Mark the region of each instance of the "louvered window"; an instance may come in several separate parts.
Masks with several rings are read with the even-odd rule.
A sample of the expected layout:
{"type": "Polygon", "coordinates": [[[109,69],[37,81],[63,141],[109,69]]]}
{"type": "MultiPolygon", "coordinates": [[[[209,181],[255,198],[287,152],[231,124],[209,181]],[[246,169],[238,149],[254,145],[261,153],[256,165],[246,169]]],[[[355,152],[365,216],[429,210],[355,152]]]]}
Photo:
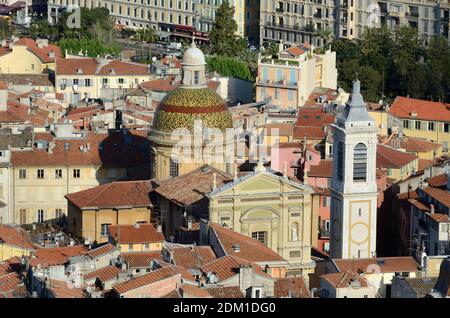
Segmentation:
{"type": "Polygon", "coordinates": [[[367,148],[365,144],[361,143],[359,143],[354,147],[353,176],[353,181],[366,181],[367,173],[367,148]]]}

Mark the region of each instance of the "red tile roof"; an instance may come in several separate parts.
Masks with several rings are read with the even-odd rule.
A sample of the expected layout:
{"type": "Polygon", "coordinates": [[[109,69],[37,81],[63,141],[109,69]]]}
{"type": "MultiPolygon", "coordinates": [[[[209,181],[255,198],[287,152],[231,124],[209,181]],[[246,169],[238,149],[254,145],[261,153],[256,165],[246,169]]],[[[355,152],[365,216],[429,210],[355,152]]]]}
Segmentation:
{"type": "Polygon", "coordinates": [[[344,272],[333,273],[322,275],[321,278],[330,283],[330,285],[334,287],[335,288],[348,288],[350,287],[352,282],[356,282],[355,281],[359,283],[360,287],[368,287],[367,279],[366,279],[358,274],[350,271],[342,271],[344,272]]]}
{"type": "Polygon", "coordinates": [[[447,214],[437,213],[432,213],[431,215],[430,213],[430,218],[432,218],[434,220],[439,223],[450,223],[450,219],[448,215],[447,214]]]}
{"type": "Polygon", "coordinates": [[[109,225],[109,231],[110,235],[120,244],[143,244],[148,243],[163,242],[165,238],[162,232],[158,232],[153,224],[138,224],[134,225],[109,225]]]}
{"type": "Polygon", "coordinates": [[[338,268],[339,272],[349,271],[350,272],[362,272],[367,274],[371,273],[373,269],[372,265],[378,265],[381,273],[404,272],[417,272],[419,264],[415,261],[413,257],[409,256],[403,257],[384,257],[372,258],[350,259],[333,259],[338,268]],[[378,261],[384,260],[384,264],[382,266],[378,261]]]}
{"type": "Polygon", "coordinates": [[[447,191],[442,189],[430,187],[427,187],[422,189],[423,193],[424,192],[431,197],[438,201],[445,206],[450,208],[450,192],[447,191]]]}
{"type": "Polygon", "coordinates": [[[35,256],[30,259],[30,263],[32,266],[36,266],[39,264],[45,267],[49,266],[62,265],[68,262],[69,257],[79,256],[87,253],[88,249],[83,246],[66,246],[68,247],[50,248],[40,248],[36,251],[35,256]]]}
{"type": "Polygon", "coordinates": [[[150,181],[119,181],[102,185],[92,188],[73,193],[67,194],[65,197],[72,203],[81,209],[101,208],[134,207],[151,207],[152,205],[149,196],[151,189],[150,181]]]}
{"type": "Polygon", "coordinates": [[[439,187],[446,186],[447,184],[447,174],[440,174],[440,175],[429,177],[427,181],[428,181],[429,186],[434,187],[439,187]]]}
{"type": "Polygon", "coordinates": [[[119,273],[122,272],[118,267],[109,265],[88,273],[84,275],[84,281],[94,280],[97,279],[97,278],[103,282],[106,282],[115,279],[117,279],[119,273]]]}
{"type": "Polygon", "coordinates": [[[26,231],[20,228],[8,226],[2,224],[0,227],[0,241],[4,241],[2,244],[15,246],[18,247],[33,251],[37,248],[31,241],[26,231]]]}
{"type": "Polygon", "coordinates": [[[305,53],[306,52],[299,47],[291,47],[286,50],[286,51],[290,53],[291,54],[296,57],[305,53]]]}
{"type": "Polygon", "coordinates": [[[306,136],[307,139],[312,140],[320,140],[325,138],[327,134],[323,127],[313,127],[299,126],[295,126],[293,130],[293,137],[297,139],[302,139],[306,136]]]}
{"type": "Polygon", "coordinates": [[[244,298],[244,296],[242,292],[239,288],[238,286],[224,286],[222,287],[211,287],[206,289],[209,294],[210,295],[214,298],[244,298]]]}
{"type": "Polygon", "coordinates": [[[260,266],[256,264],[235,256],[231,255],[227,255],[222,257],[202,266],[201,270],[205,275],[211,272],[216,274],[220,282],[228,279],[236,275],[238,275],[240,267],[243,265],[249,265],[255,268],[256,273],[265,277],[270,278],[268,274],[264,272],[260,266]]]}
{"type": "Polygon", "coordinates": [[[418,199],[419,197],[419,195],[417,190],[413,190],[415,191],[411,191],[397,194],[397,195],[400,200],[411,199],[418,199]]]}
{"type": "Polygon", "coordinates": [[[409,199],[408,201],[418,209],[422,211],[430,211],[429,207],[424,204],[420,201],[415,199],[409,199]]]}
{"type": "Polygon", "coordinates": [[[289,297],[289,295],[294,298],[309,298],[310,294],[308,289],[303,278],[301,277],[295,277],[291,278],[279,278],[275,283],[274,294],[275,298],[282,298],[289,297]]]}
{"type": "Polygon", "coordinates": [[[285,260],[281,256],[259,241],[214,223],[209,223],[209,226],[213,229],[225,250],[228,255],[233,255],[251,262],[266,262],[281,261],[285,260]],[[239,252],[235,252],[233,246],[234,245],[239,244],[239,252]]]}
{"type": "Polygon", "coordinates": [[[118,250],[115,246],[109,243],[104,245],[103,245],[94,249],[90,250],[87,254],[90,258],[94,259],[107,254],[113,253],[113,252],[118,250]]]}
{"type": "Polygon", "coordinates": [[[51,279],[49,281],[48,290],[51,295],[55,298],[87,298],[87,296],[82,289],[78,288],[71,288],[68,286],[66,281],[62,281],[51,279]]]}
{"type": "Polygon", "coordinates": [[[122,253],[121,256],[131,269],[132,268],[149,268],[152,260],[162,260],[162,258],[161,251],[153,251],[151,252],[132,252],[122,253]]]}
{"type": "Polygon", "coordinates": [[[321,160],[318,165],[312,165],[310,166],[310,170],[308,172],[308,176],[311,177],[327,178],[331,178],[333,174],[333,161],[331,160],[321,160]]]}
{"type": "Polygon", "coordinates": [[[133,278],[127,281],[119,283],[113,284],[112,289],[114,290],[120,295],[141,287],[147,286],[162,280],[168,279],[179,274],[181,278],[180,272],[173,267],[165,267],[149,273],[139,276],[133,278]]]}
{"type": "Polygon", "coordinates": [[[34,54],[44,63],[51,63],[55,61],[55,57],[61,57],[61,52],[59,47],[55,45],[49,44],[41,47],[40,48],[35,40],[28,38],[22,38],[12,44],[15,46],[26,46],[28,50],[34,54]],[[56,56],[52,57],[49,56],[52,51],[56,56]]]}
{"type": "Polygon", "coordinates": [[[417,159],[419,157],[405,152],[399,151],[387,146],[378,144],[377,147],[377,161],[376,159],[377,168],[390,168],[399,169],[417,159]]]}
{"type": "Polygon", "coordinates": [[[224,184],[233,180],[232,176],[220,170],[204,165],[206,166],[201,167],[183,175],[170,179],[162,181],[158,181],[160,185],[154,189],[155,192],[172,201],[178,204],[187,205],[195,203],[202,200],[206,200],[206,194],[212,191],[213,181],[213,174],[216,173],[216,177],[217,187],[219,188],[224,184]]]}
{"type": "Polygon", "coordinates": [[[149,153],[145,151],[149,144],[147,139],[130,131],[126,137],[121,133],[113,133],[107,134],[88,132],[86,138],[74,139],[66,140],[53,138],[50,133],[43,133],[39,136],[47,135],[48,139],[55,141],[55,147],[52,153],[48,152],[47,149],[38,149],[35,147],[30,151],[11,152],[11,162],[13,166],[71,166],[73,165],[80,166],[127,167],[134,167],[148,164],[150,157],[149,153]],[[81,151],[79,148],[88,144],[90,145],[90,151],[81,151]],[[66,142],[69,147],[65,148],[66,142]]]}
{"type": "Polygon", "coordinates": [[[137,75],[135,76],[150,75],[150,69],[145,65],[117,60],[109,60],[104,65],[92,58],[58,58],[56,61],[56,66],[55,70],[56,76],[67,75],[100,75],[104,76],[111,75],[119,75],[129,76],[137,75]]]}
{"type": "Polygon", "coordinates": [[[182,298],[212,298],[211,296],[206,289],[199,288],[199,287],[186,284],[187,285],[184,285],[179,288],[182,298]]]}
{"type": "Polygon", "coordinates": [[[19,274],[15,272],[13,272],[0,276],[0,293],[11,292],[13,292],[18,286],[22,285],[22,281],[20,278],[19,274]]]}
{"type": "Polygon", "coordinates": [[[443,121],[450,122],[450,110],[448,109],[448,105],[441,102],[435,102],[404,97],[398,96],[392,104],[388,112],[397,117],[414,119],[427,120],[443,121]],[[416,114],[416,116],[412,116],[412,112],[416,114]]]}
{"type": "Polygon", "coordinates": [[[172,252],[173,262],[177,265],[189,269],[200,267],[205,264],[217,259],[217,258],[210,246],[196,246],[192,248],[187,247],[185,248],[181,247],[175,248],[170,248],[170,252],[172,252]]]}
{"type": "Polygon", "coordinates": [[[311,126],[322,127],[334,123],[335,119],[335,115],[330,113],[326,113],[321,109],[316,110],[299,111],[296,122],[295,121],[295,126],[300,126],[313,127],[311,126]]]}

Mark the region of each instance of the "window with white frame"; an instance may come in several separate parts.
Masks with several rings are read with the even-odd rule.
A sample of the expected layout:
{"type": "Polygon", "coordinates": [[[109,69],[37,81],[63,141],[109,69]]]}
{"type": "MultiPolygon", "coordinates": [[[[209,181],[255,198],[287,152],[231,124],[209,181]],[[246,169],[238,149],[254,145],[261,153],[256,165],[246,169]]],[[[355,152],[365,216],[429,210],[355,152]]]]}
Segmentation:
{"type": "Polygon", "coordinates": [[[108,229],[109,225],[112,225],[108,223],[104,223],[106,224],[101,224],[101,236],[107,236],[108,234],[108,229]]]}
{"type": "Polygon", "coordinates": [[[42,209],[38,209],[37,214],[37,222],[40,223],[44,222],[44,210],[42,209]]]}

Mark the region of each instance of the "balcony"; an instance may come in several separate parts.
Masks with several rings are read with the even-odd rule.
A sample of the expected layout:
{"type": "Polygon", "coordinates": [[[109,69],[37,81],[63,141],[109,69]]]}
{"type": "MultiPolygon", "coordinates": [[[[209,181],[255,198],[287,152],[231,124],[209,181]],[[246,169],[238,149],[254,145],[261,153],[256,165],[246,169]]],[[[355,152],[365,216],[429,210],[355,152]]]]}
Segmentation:
{"type": "Polygon", "coordinates": [[[284,13],[285,11],[285,9],[281,8],[277,8],[276,11],[278,13],[284,13]]]}
{"type": "Polygon", "coordinates": [[[302,27],[298,24],[289,25],[289,24],[280,23],[266,22],[265,26],[268,27],[273,28],[277,28],[285,30],[290,30],[299,31],[307,33],[311,33],[311,34],[315,33],[315,29],[314,27],[309,25],[305,27],[302,27]]]}

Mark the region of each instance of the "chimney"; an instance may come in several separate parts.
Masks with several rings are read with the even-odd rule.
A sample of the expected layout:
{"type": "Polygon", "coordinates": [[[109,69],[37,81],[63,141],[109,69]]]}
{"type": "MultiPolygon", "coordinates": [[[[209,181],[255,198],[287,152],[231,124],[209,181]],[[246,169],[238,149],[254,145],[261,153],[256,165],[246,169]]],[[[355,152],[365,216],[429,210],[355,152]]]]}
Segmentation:
{"type": "Polygon", "coordinates": [[[235,253],[239,253],[240,252],[240,248],[239,244],[236,243],[232,245],[233,250],[235,253]]]}
{"type": "Polygon", "coordinates": [[[140,227],[140,223],[135,223],[134,226],[135,229],[139,229],[140,227]]]}
{"type": "Polygon", "coordinates": [[[162,232],[162,228],[161,224],[157,224],[157,232],[161,233],[162,232]]]}
{"type": "Polygon", "coordinates": [[[192,219],[189,217],[187,221],[187,226],[188,230],[191,230],[192,228],[192,219]]]}
{"type": "Polygon", "coordinates": [[[435,213],[435,208],[434,204],[430,204],[430,213],[433,214],[435,213]]]}

